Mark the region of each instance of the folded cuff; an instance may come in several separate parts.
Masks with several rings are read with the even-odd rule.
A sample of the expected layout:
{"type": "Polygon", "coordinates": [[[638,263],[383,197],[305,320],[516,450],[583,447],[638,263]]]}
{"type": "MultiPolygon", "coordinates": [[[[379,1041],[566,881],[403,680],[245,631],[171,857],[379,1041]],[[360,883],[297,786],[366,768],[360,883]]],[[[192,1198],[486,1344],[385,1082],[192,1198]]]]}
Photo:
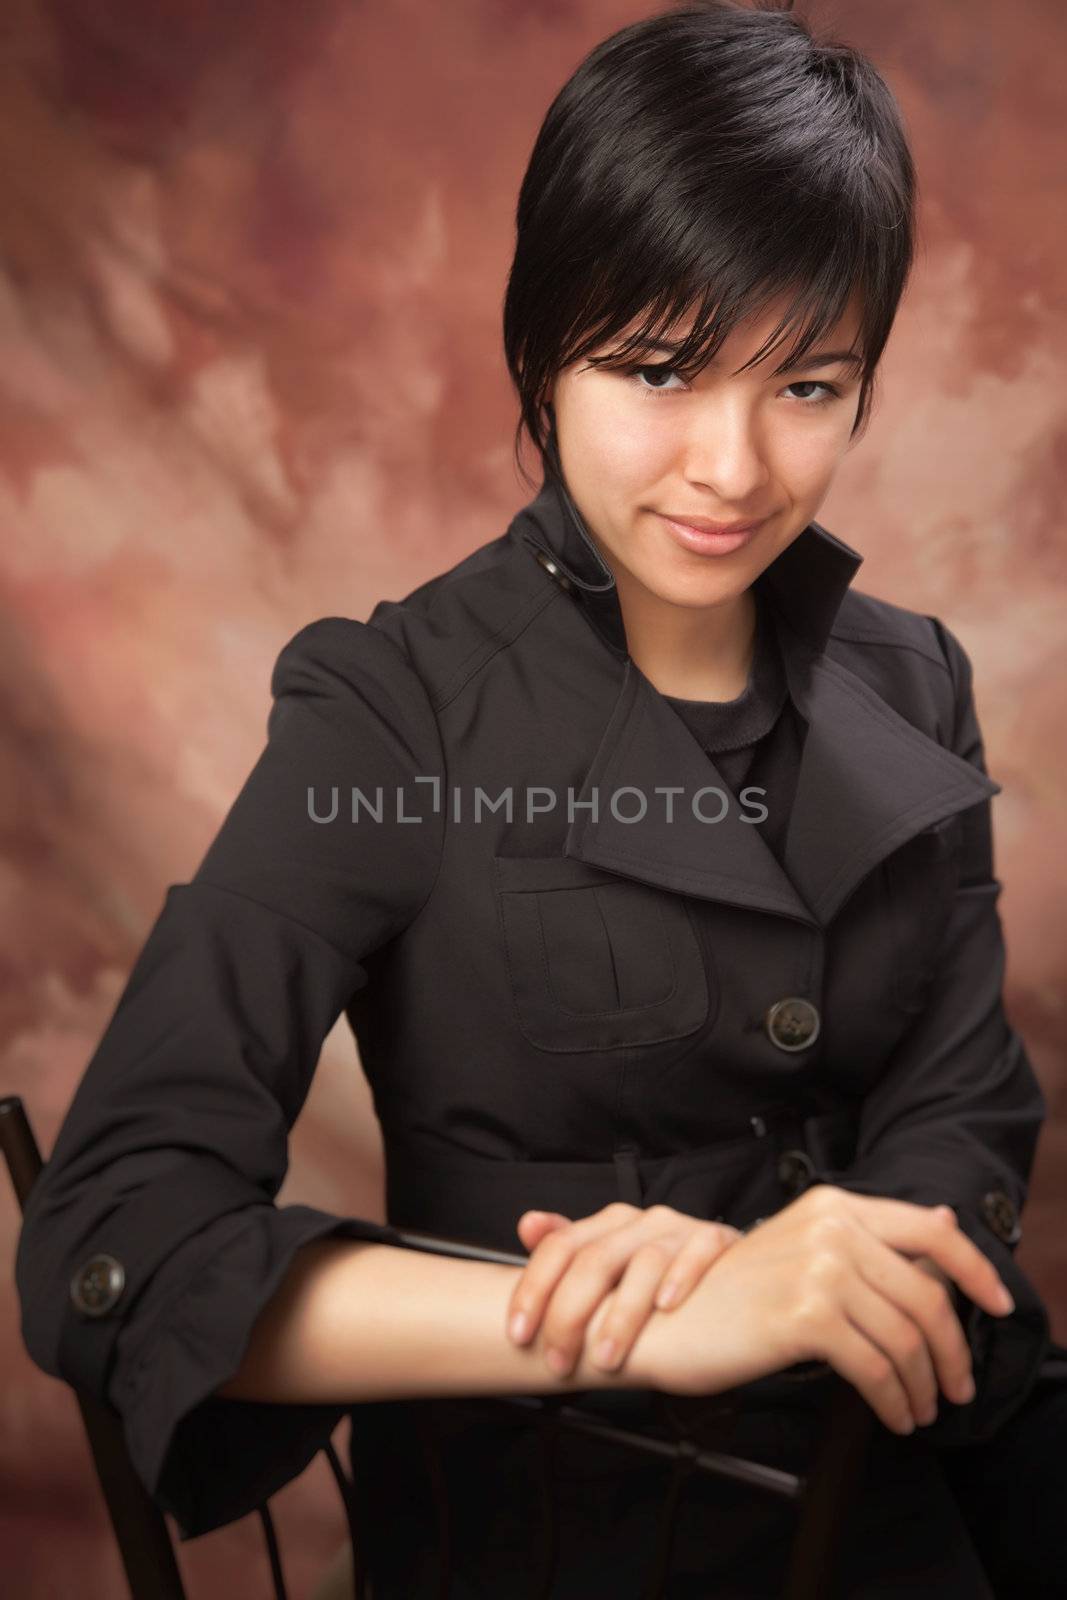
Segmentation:
{"type": "Polygon", "coordinates": [[[214,1392],[237,1373],[257,1318],[283,1281],[297,1251],[305,1244],[328,1237],[389,1241],[396,1236],[387,1226],[356,1218],[341,1218],[301,1205],[280,1208],[262,1204],[226,1220],[231,1226],[214,1235],[210,1255],[192,1261],[180,1287],[152,1307],[150,1322],[129,1331],[136,1335],[129,1350],[119,1347],[109,1397],[123,1417],[127,1445],[134,1467],[157,1505],[176,1519],[182,1540],[192,1539],[247,1515],[297,1475],[325,1444],[348,1408],[345,1403],[261,1402],[220,1397],[214,1392]]]}

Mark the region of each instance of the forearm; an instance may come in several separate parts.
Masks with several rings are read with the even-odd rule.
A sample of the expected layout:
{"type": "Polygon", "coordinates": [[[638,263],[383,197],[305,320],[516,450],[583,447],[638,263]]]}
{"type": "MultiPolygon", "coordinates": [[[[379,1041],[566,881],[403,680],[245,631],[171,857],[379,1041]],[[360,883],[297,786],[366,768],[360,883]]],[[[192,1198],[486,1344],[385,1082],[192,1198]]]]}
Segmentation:
{"type": "MultiPolygon", "coordinates": [[[[605,1373],[588,1362],[604,1307],[591,1317],[581,1358],[568,1378],[560,1380],[545,1365],[540,1331],[527,1347],[516,1346],[505,1334],[507,1306],[521,1269],[380,1244],[329,1240],[300,1249],[286,1278],[256,1322],[240,1370],[216,1392],[222,1397],[261,1401],[326,1403],[423,1397],[560,1392],[585,1389],[653,1387],[643,1352],[644,1333],[618,1372],[605,1373]]],[[[654,1312],[645,1334],[667,1314],[654,1312]]]]}

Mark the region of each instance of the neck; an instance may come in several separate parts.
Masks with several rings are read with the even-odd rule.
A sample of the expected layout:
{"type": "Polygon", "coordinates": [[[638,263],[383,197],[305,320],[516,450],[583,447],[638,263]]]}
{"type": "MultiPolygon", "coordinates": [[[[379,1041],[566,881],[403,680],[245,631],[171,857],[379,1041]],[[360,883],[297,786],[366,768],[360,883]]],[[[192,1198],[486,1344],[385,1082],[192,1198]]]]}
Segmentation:
{"type": "Polygon", "coordinates": [[[687,607],[663,602],[621,569],[616,572],[616,586],[629,654],[639,669],[661,694],[688,699],[723,701],[735,699],[744,691],[751,671],[756,635],[756,601],[751,587],[732,599],[709,607],[687,607]]]}

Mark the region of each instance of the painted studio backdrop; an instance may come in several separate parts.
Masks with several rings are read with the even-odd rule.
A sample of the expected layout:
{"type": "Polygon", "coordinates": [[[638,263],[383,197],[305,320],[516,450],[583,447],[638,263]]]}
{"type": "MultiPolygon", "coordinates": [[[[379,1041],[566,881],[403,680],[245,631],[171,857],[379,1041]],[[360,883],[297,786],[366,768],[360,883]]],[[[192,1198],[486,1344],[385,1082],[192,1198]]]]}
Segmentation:
{"type": "MultiPolygon", "coordinates": [[[[271,663],[303,623],[333,613],[362,619],[500,533],[530,495],[511,464],[515,406],[502,358],[500,316],[518,183],[540,120],[558,86],[597,40],[656,8],[623,0],[254,0],[222,7],[199,0],[7,0],[0,34],[0,1092],[22,1095],[45,1155],[169,885],[189,878],[265,742],[271,663]]],[[[919,261],[882,365],[881,394],[867,437],[847,457],[818,519],[867,556],[856,587],[944,619],[970,652],[990,772],[1004,788],[992,804],[1009,960],[1007,1001],[1050,1100],[1019,1252],[1067,1339],[1067,923],[1067,753],[1062,736],[1067,655],[1065,284],[1057,197],[1067,162],[1061,101],[1067,13],[1049,0],[841,0],[800,4],[803,14],[871,55],[898,95],[912,136],[921,185],[919,261]]],[[[0,1300],[0,1534],[7,1591],[23,1600],[110,1600],[126,1592],[72,1392],[34,1367],[20,1341],[12,1273],[19,1214],[6,1184],[0,1206],[5,1288],[0,1300]]],[[[332,1033],[291,1144],[292,1166],[279,1200],[382,1218],[380,1144],[352,1038],[344,1021],[332,1033]]],[[[273,1501],[293,1600],[311,1593],[345,1536],[337,1492],[322,1455],[273,1501]]],[[[197,1598],[269,1592],[261,1526],[254,1516],[182,1548],[182,1571],[197,1598]]]]}

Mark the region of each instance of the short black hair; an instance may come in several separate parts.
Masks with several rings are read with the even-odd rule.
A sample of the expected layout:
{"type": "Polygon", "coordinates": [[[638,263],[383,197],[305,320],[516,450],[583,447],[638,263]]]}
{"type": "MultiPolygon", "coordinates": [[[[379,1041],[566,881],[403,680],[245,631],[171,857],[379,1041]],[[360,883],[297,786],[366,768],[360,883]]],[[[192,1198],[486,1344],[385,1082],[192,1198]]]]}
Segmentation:
{"type": "Polygon", "coordinates": [[[908,278],[915,249],[915,173],[899,107],[873,64],[851,46],[817,37],[786,0],[752,9],[730,0],[704,0],[628,25],[596,45],[557,93],[539,130],[517,200],[515,249],[503,306],[504,356],[522,408],[514,440],[515,463],[526,482],[520,451],[524,426],[545,466],[551,415],[544,401],[556,373],[647,314],[615,359],[695,312],[693,328],[670,364],[687,377],[711,359],[736,325],[785,293],[790,296],[783,322],[755,358],[761,360],[798,329],[776,372],[805,355],[843,314],[853,291],[859,294],[862,380],[853,436],[867,424],[877,368],[908,278]]]}

